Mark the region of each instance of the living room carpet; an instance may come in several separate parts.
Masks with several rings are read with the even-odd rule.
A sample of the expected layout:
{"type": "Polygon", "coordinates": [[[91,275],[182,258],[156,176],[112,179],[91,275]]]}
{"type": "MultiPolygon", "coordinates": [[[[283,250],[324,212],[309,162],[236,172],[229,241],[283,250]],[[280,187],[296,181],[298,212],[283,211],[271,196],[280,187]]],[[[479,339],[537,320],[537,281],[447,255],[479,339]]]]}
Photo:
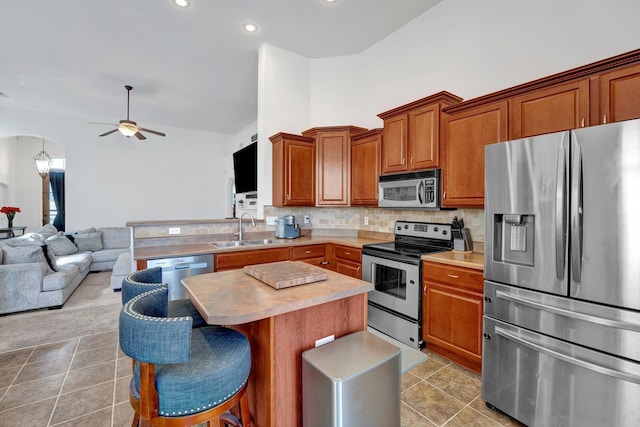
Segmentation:
{"type": "Polygon", "coordinates": [[[84,336],[116,330],[118,326],[118,319],[121,306],[121,294],[114,292],[110,287],[110,281],[111,271],[89,273],[68,299],[61,309],[48,310],[43,309],[0,316],[0,353],[38,345],[66,340],[71,338],[84,336]]]}

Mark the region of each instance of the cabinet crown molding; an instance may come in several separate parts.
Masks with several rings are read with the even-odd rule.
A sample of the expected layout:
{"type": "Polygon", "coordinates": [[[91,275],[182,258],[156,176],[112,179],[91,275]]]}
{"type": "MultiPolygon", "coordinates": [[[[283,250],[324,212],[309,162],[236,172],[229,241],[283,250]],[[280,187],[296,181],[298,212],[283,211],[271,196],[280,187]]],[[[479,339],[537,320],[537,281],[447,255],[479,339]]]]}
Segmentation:
{"type": "Polygon", "coordinates": [[[351,125],[346,125],[342,126],[337,126],[315,127],[311,128],[302,132],[302,136],[315,138],[319,132],[349,132],[352,134],[359,134],[368,131],[368,129],[355,126],[351,125]]]}
{"type": "Polygon", "coordinates": [[[381,135],[383,132],[383,128],[374,128],[364,132],[356,135],[351,138],[352,141],[355,141],[366,138],[376,135],[381,135]]]}
{"type": "Polygon", "coordinates": [[[464,99],[446,91],[442,91],[437,93],[403,105],[379,114],[377,116],[383,120],[397,115],[406,113],[412,110],[428,105],[440,102],[445,106],[454,105],[461,102],[464,99]]]}
{"type": "Polygon", "coordinates": [[[283,139],[294,140],[302,142],[314,143],[315,139],[300,135],[293,134],[281,132],[280,132],[276,134],[275,134],[270,137],[269,138],[272,143],[274,143],[279,141],[283,139]]]}
{"type": "Polygon", "coordinates": [[[450,114],[455,113],[484,104],[510,98],[521,94],[577,79],[585,78],[619,67],[635,63],[640,62],[640,49],[629,52],[555,74],[495,92],[452,105],[443,109],[443,112],[450,114]]]}

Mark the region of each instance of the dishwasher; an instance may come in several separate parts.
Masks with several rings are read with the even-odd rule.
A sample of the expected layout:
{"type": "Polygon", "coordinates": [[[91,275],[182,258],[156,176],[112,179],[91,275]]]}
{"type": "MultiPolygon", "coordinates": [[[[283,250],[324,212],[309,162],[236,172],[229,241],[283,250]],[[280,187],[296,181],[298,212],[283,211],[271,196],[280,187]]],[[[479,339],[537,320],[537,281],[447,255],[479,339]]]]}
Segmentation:
{"type": "Polygon", "coordinates": [[[214,268],[214,254],[200,255],[147,260],[147,268],[158,267],[162,267],[162,282],[168,284],[168,291],[169,300],[186,299],[188,297],[181,284],[181,279],[191,276],[213,272],[214,268]]]}

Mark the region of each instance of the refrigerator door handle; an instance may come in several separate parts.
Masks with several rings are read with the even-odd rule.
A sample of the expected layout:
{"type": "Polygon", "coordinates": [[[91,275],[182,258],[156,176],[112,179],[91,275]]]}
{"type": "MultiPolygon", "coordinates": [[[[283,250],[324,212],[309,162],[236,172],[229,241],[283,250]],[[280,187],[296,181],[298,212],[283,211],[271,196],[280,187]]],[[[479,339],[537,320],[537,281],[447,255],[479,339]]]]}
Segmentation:
{"type": "Polygon", "coordinates": [[[634,375],[630,373],[620,371],[601,366],[588,361],[582,360],[571,355],[564,354],[556,349],[549,348],[552,346],[542,346],[519,337],[499,327],[495,327],[495,332],[504,338],[531,349],[539,353],[545,354],[549,356],[573,365],[577,366],[605,375],[629,382],[640,384],[640,376],[634,375]]]}
{"type": "Polygon", "coordinates": [[[571,271],[572,279],[577,283],[581,283],[582,257],[582,233],[583,199],[582,201],[583,191],[582,154],[581,145],[574,143],[572,150],[574,154],[572,163],[571,192],[571,271]]]}
{"type": "Polygon", "coordinates": [[[640,324],[596,316],[583,313],[573,310],[569,310],[541,303],[527,299],[498,290],[496,292],[496,298],[510,301],[517,304],[525,305],[543,312],[547,312],[559,315],[563,317],[600,325],[636,332],[640,332],[640,324]]]}
{"type": "Polygon", "coordinates": [[[556,275],[559,280],[564,280],[567,231],[567,210],[566,206],[567,182],[567,170],[568,144],[564,136],[558,151],[558,158],[556,176],[556,201],[555,224],[556,268],[556,275]]]}

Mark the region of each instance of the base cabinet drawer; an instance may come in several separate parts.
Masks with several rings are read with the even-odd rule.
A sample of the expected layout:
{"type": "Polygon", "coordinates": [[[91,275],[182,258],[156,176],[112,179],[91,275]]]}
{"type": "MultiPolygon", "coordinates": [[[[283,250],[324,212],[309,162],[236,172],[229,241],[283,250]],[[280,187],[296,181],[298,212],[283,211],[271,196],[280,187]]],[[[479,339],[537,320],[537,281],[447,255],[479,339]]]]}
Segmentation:
{"type": "Polygon", "coordinates": [[[289,246],[284,248],[275,248],[224,253],[215,254],[215,271],[221,271],[235,269],[244,267],[245,265],[260,264],[281,261],[285,261],[290,259],[290,250],[289,246]]]}

